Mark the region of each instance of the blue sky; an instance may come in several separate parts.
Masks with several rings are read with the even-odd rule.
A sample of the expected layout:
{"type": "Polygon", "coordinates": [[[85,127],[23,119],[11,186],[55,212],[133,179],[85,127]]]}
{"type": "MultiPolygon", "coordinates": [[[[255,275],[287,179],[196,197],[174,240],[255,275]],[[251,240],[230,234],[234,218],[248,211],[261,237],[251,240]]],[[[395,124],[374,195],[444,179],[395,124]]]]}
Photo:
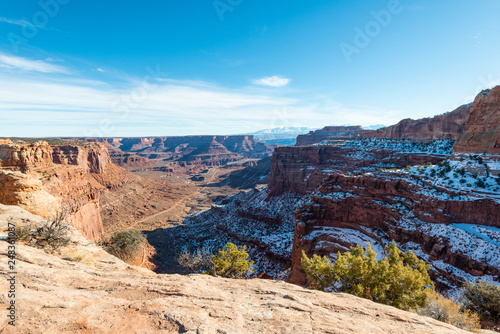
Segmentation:
{"type": "Polygon", "coordinates": [[[0,136],[143,136],[246,133],[265,128],[288,126],[320,127],[336,124],[392,124],[404,118],[420,118],[439,114],[471,101],[480,90],[500,84],[500,2],[495,0],[439,0],[340,1],[186,0],[110,1],[44,0],[39,1],[5,0],[0,3],[0,136]]]}

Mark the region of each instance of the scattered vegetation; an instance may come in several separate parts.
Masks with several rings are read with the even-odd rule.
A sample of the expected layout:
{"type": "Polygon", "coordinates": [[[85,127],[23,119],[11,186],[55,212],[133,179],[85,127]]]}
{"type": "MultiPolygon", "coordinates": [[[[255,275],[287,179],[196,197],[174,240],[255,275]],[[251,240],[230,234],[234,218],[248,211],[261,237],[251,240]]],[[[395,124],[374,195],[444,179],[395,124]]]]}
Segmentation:
{"type": "Polygon", "coordinates": [[[421,315],[430,317],[468,331],[477,332],[481,329],[479,316],[475,313],[468,310],[463,310],[462,305],[459,303],[443,296],[436,292],[428,291],[426,305],[423,307],[417,308],[416,312],[421,315]]]}
{"type": "Polygon", "coordinates": [[[418,259],[414,252],[405,253],[400,251],[394,242],[385,247],[386,257],[380,260],[376,259],[376,255],[369,243],[366,250],[361,246],[351,247],[350,252],[337,254],[337,259],[333,265],[326,256],[322,257],[315,255],[309,259],[303,251],[301,264],[307,274],[313,282],[313,287],[323,290],[331,290],[344,292],[385,304],[397,307],[406,310],[425,306],[427,289],[433,289],[434,285],[428,274],[429,265],[418,259]]]}
{"type": "Polygon", "coordinates": [[[249,255],[246,250],[246,246],[239,247],[229,242],[223,249],[219,249],[217,254],[213,254],[209,249],[205,248],[199,249],[195,253],[191,253],[184,251],[178,256],[178,263],[194,272],[229,278],[243,278],[253,272],[253,266],[254,262],[249,260],[249,255]]]}
{"type": "Polygon", "coordinates": [[[63,258],[65,260],[73,262],[88,264],[90,264],[93,262],[91,258],[88,253],[85,253],[81,251],[75,251],[72,253],[67,254],[61,258],[63,258]]]}
{"type": "Polygon", "coordinates": [[[32,246],[46,250],[55,251],[69,244],[70,240],[69,234],[70,230],[69,225],[65,222],[67,211],[63,210],[56,213],[55,217],[49,221],[35,225],[29,224],[16,228],[16,240],[25,242],[32,246]]]}
{"type": "Polygon", "coordinates": [[[500,287],[491,283],[482,281],[473,284],[467,282],[462,290],[462,302],[465,308],[478,314],[481,318],[481,320],[495,322],[496,324],[500,324],[500,287]]]}
{"type": "Polygon", "coordinates": [[[129,229],[115,232],[110,238],[103,243],[106,251],[115,256],[125,261],[133,260],[138,254],[141,248],[141,244],[143,243],[144,237],[140,231],[136,229],[129,229]]]}

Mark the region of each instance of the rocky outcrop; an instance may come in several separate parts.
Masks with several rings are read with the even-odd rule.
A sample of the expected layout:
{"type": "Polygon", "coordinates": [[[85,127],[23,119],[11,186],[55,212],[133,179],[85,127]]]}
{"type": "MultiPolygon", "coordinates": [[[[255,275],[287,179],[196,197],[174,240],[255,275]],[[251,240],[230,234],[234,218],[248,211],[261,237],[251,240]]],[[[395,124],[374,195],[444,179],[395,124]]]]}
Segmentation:
{"type": "Polygon", "coordinates": [[[42,182],[26,174],[15,171],[0,171],[0,203],[7,205],[16,205],[23,208],[32,213],[43,217],[47,219],[54,217],[56,213],[60,208],[60,201],[46,191],[42,187],[42,182]]]}
{"type": "Polygon", "coordinates": [[[362,138],[370,138],[374,137],[378,138],[395,139],[408,139],[431,140],[446,139],[457,140],[464,129],[467,119],[471,111],[471,104],[459,106],[454,111],[433,117],[415,120],[411,119],[404,119],[395,125],[373,131],[369,131],[362,134],[362,138]]]}
{"type": "Polygon", "coordinates": [[[125,152],[115,148],[109,149],[110,157],[112,162],[120,166],[125,167],[141,167],[150,165],[152,163],[147,158],[136,155],[135,153],[125,152]]]}
{"type": "Polygon", "coordinates": [[[67,222],[80,229],[85,236],[92,240],[99,239],[104,231],[99,209],[99,194],[107,188],[100,183],[91,175],[98,175],[104,173],[111,163],[107,148],[103,144],[75,142],[75,145],[51,146],[45,142],[41,141],[32,144],[21,142],[0,144],[0,166],[4,169],[0,173],[0,203],[20,206],[47,219],[54,217],[56,211],[64,211],[67,215],[67,222]],[[9,169],[19,170],[23,172],[8,172],[9,169]]]}
{"type": "Polygon", "coordinates": [[[360,138],[363,133],[366,132],[361,126],[327,126],[322,129],[314,131],[311,131],[307,134],[297,136],[297,140],[295,146],[304,146],[316,144],[321,142],[325,140],[352,140],[360,138]]]}
{"type": "Polygon", "coordinates": [[[484,90],[477,96],[472,106],[470,115],[466,124],[465,129],[458,139],[454,147],[454,153],[472,153],[500,155],[500,85],[490,90],[484,90]]]}
{"type": "Polygon", "coordinates": [[[71,166],[61,166],[47,173],[43,180],[43,188],[52,195],[60,199],[63,209],[67,215],[67,222],[79,229],[85,237],[91,240],[97,240],[101,238],[104,232],[103,224],[99,210],[99,202],[100,194],[107,188],[95,181],[91,174],[84,172],[81,167],[71,166]]]}
{"type": "Polygon", "coordinates": [[[9,140],[5,140],[2,144],[0,141],[0,168],[7,168],[24,172],[32,169],[49,167],[53,164],[52,153],[52,149],[47,142],[41,141],[32,144],[26,143],[14,143],[9,140]]]}
{"type": "MultiPolygon", "coordinates": [[[[427,256],[431,263],[439,261],[467,274],[475,276],[489,275],[500,278],[500,258],[497,244],[487,237],[481,238],[483,226],[500,227],[500,203],[496,198],[484,193],[464,193],[460,191],[436,186],[432,181],[418,176],[393,173],[380,173],[376,175],[348,176],[340,174],[331,175],[318,190],[310,197],[310,201],[296,211],[296,226],[292,256],[292,269],[287,281],[299,284],[306,284],[306,277],[300,265],[301,254],[303,250],[310,256],[314,254],[333,256],[339,251],[343,252],[356,245],[371,242],[379,251],[388,240],[394,240],[403,248],[408,246],[423,258],[427,256]],[[469,228],[475,228],[465,224],[482,226],[475,235],[470,233],[469,228]]],[[[437,287],[444,290],[460,284],[463,278],[451,270],[445,276],[443,267],[435,267],[433,273],[437,287]]]]}
{"type": "Polygon", "coordinates": [[[108,151],[105,145],[96,143],[86,143],[88,144],[79,145],[54,146],[53,157],[53,161],[55,164],[70,165],[75,165],[80,166],[85,173],[102,173],[111,161],[108,151]]]}
{"type": "Polygon", "coordinates": [[[269,183],[269,189],[272,195],[279,195],[291,191],[303,194],[318,187],[327,175],[334,172],[355,173],[374,171],[380,168],[392,168],[396,167],[403,168],[409,165],[416,165],[428,162],[437,163],[447,158],[441,155],[406,152],[387,149],[372,149],[362,154],[358,154],[360,150],[354,147],[341,147],[324,145],[324,146],[292,147],[278,147],[273,155],[269,183]]]}
{"type": "MultiPolygon", "coordinates": [[[[280,282],[256,279],[250,280],[235,280],[212,277],[207,275],[157,275],[147,270],[129,266],[84,239],[75,230],[71,237],[72,243],[61,251],[63,257],[70,258],[81,257],[81,262],[68,261],[45,253],[41,250],[20,244],[16,246],[17,277],[23,284],[16,284],[16,304],[19,308],[15,327],[8,325],[9,317],[0,317],[0,326],[5,334],[16,333],[110,333],[320,333],[371,333],[375,334],[398,333],[427,333],[460,334],[465,332],[452,326],[432,319],[346,294],[336,294],[304,289],[298,286],[280,282]]],[[[19,208],[0,206],[0,231],[6,231],[6,221],[11,220],[18,226],[37,219],[28,214],[24,216],[19,208]]],[[[7,242],[0,241],[0,267],[8,268],[7,242]]],[[[0,295],[0,307],[6,310],[10,301],[6,295],[0,295]]],[[[3,278],[0,282],[0,291],[9,291],[9,282],[3,278]]]]}

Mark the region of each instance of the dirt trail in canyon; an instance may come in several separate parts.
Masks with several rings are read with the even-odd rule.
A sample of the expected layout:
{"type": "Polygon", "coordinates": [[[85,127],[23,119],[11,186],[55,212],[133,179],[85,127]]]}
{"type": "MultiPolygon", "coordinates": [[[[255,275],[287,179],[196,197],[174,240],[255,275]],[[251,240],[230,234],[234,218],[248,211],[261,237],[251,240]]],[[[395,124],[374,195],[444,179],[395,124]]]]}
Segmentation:
{"type": "Polygon", "coordinates": [[[183,197],[180,199],[174,202],[172,206],[167,209],[153,214],[136,221],[130,224],[130,228],[133,228],[154,218],[156,218],[166,213],[168,213],[179,207],[183,204],[185,205],[191,200],[192,200],[206,189],[208,185],[212,183],[216,177],[216,176],[220,176],[220,167],[216,167],[211,169],[209,173],[211,174],[208,180],[203,183],[203,187],[199,188],[195,192],[183,197]]]}

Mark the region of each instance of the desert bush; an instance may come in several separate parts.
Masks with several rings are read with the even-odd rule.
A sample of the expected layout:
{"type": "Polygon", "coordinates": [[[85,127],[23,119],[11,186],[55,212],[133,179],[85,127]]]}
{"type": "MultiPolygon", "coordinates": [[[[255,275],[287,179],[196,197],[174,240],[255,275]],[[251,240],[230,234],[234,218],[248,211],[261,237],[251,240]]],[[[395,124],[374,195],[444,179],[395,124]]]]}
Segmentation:
{"type": "Polygon", "coordinates": [[[429,291],[427,294],[427,298],[426,305],[416,309],[416,312],[421,315],[430,317],[435,319],[455,326],[462,329],[469,331],[477,332],[481,329],[479,316],[475,313],[468,310],[462,310],[462,305],[435,292],[429,291]]]}
{"type": "Polygon", "coordinates": [[[42,249],[54,251],[69,244],[70,240],[69,234],[70,230],[70,226],[65,221],[66,215],[66,211],[63,210],[56,213],[54,218],[46,222],[40,223],[36,225],[29,224],[16,228],[16,240],[26,242],[30,245],[42,249]]]}
{"type": "Polygon", "coordinates": [[[195,253],[183,252],[179,255],[178,260],[179,264],[195,272],[199,272],[215,276],[219,276],[229,278],[241,278],[253,272],[253,261],[248,260],[249,256],[244,245],[239,247],[229,242],[223,249],[219,249],[216,255],[206,248],[199,249],[195,253]]]}
{"type": "Polygon", "coordinates": [[[144,237],[140,231],[136,229],[129,229],[115,232],[105,243],[105,247],[108,252],[113,255],[125,261],[131,260],[135,258],[138,254],[141,248],[141,244],[144,242],[144,237]]]}
{"type": "Polygon", "coordinates": [[[376,254],[369,243],[366,250],[361,246],[351,247],[350,252],[337,254],[337,259],[333,265],[327,257],[320,257],[315,255],[310,260],[303,251],[301,264],[309,278],[313,281],[313,287],[323,290],[329,288],[334,290],[349,293],[364,298],[403,309],[411,309],[425,304],[426,296],[426,290],[434,286],[427,272],[430,266],[419,260],[413,252],[405,253],[400,251],[394,242],[385,247],[386,257],[377,261],[376,254]]]}
{"type": "Polygon", "coordinates": [[[477,283],[466,283],[462,290],[462,302],[465,308],[478,314],[482,320],[490,320],[496,323],[500,323],[500,287],[491,283],[481,281],[477,283]]]}
{"type": "Polygon", "coordinates": [[[33,234],[34,228],[32,224],[26,224],[28,225],[20,226],[16,227],[15,234],[15,240],[18,241],[30,241],[31,237],[32,232],[33,234]]]}

